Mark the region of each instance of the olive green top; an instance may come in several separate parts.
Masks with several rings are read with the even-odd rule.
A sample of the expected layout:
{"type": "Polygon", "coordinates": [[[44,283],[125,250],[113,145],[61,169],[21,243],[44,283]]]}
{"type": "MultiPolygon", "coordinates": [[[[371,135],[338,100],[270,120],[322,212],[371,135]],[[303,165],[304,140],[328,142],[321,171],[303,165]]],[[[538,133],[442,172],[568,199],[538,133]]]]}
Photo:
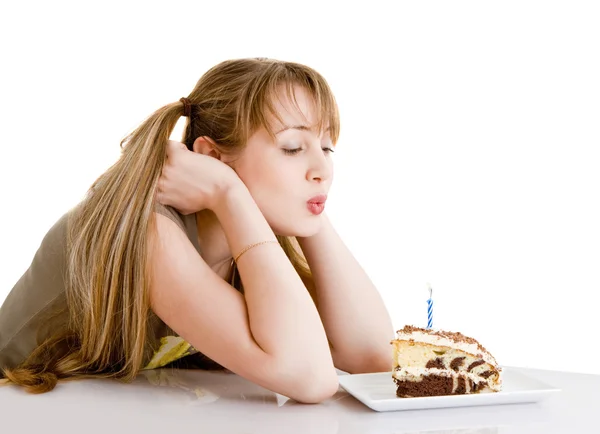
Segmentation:
{"type": "MultiPolygon", "coordinates": [[[[0,368],[13,368],[20,364],[44,339],[52,335],[68,321],[68,312],[66,308],[65,285],[64,275],[65,271],[66,237],[67,218],[78,208],[74,208],[62,216],[47,232],[34,256],[31,264],[14,286],[0,308],[0,368]],[[57,315],[52,312],[64,312],[57,315]]],[[[149,318],[149,332],[147,340],[148,355],[142,364],[142,369],[160,368],[178,360],[178,364],[169,365],[178,367],[221,368],[220,366],[197,351],[169,327],[151,311],[149,318]]],[[[157,204],[155,211],[171,219],[184,231],[196,250],[200,254],[195,214],[183,215],[173,208],[157,204]]]]}

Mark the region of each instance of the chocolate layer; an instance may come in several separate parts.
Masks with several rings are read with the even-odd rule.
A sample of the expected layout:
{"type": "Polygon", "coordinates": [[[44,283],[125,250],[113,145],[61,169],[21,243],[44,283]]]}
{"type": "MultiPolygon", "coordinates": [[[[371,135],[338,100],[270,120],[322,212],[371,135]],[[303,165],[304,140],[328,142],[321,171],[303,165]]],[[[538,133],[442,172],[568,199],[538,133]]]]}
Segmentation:
{"type": "Polygon", "coordinates": [[[405,380],[394,377],[393,380],[397,386],[396,395],[402,398],[417,397],[456,395],[478,393],[489,385],[486,380],[478,381],[460,376],[456,377],[456,387],[452,376],[436,374],[423,375],[421,380],[417,381],[413,380],[405,380]],[[467,380],[469,388],[467,388],[467,380]]]}
{"type": "Polygon", "coordinates": [[[423,377],[422,381],[418,382],[394,379],[397,386],[396,396],[400,397],[423,397],[428,396],[451,395],[453,387],[453,378],[437,375],[428,375],[423,377]]]}

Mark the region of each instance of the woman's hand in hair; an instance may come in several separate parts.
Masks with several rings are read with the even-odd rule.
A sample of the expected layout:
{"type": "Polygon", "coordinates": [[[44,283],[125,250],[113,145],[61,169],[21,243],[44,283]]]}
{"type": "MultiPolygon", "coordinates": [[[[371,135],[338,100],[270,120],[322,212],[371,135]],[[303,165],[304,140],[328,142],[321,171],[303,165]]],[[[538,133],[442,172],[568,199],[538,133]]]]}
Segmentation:
{"type": "Polygon", "coordinates": [[[215,157],[205,155],[188,150],[184,144],[176,141],[169,140],[167,146],[167,155],[158,184],[156,195],[156,200],[164,205],[170,206],[178,210],[181,214],[186,215],[205,209],[213,209],[223,195],[232,187],[242,182],[235,171],[229,166],[215,157]]]}

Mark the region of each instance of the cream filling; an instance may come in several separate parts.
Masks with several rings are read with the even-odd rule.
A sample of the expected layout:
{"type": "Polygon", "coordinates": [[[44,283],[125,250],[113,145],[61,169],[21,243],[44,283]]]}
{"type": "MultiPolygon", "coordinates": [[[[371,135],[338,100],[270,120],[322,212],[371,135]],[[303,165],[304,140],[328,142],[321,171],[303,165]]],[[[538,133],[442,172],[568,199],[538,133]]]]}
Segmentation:
{"type": "Polygon", "coordinates": [[[423,332],[419,332],[405,333],[397,332],[397,339],[406,341],[413,340],[416,342],[425,343],[438,346],[442,346],[457,349],[475,356],[480,356],[487,363],[497,368],[498,368],[496,360],[489,352],[481,350],[478,345],[465,342],[457,342],[451,339],[435,335],[428,334],[423,332]]]}

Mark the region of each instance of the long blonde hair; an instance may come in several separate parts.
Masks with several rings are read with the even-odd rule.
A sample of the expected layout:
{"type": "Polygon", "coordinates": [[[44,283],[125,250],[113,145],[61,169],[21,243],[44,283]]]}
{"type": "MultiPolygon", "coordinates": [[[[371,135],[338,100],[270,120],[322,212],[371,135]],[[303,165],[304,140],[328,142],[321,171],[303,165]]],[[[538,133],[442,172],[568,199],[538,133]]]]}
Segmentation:
{"type": "MultiPolygon", "coordinates": [[[[90,377],[111,377],[127,382],[133,380],[141,368],[148,350],[146,342],[149,313],[148,268],[147,256],[149,231],[156,230],[153,211],[157,185],[166,156],[166,144],[184,109],[182,102],[175,102],[158,109],[121,142],[122,153],[119,159],[93,183],[86,196],[69,218],[67,229],[65,289],[69,321],[64,328],[40,343],[30,356],[18,366],[0,373],[1,383],[22,385],[28,392],[41,393],[52,390],[59,381],[90,377]]],[[[219,151],[225,153],[239,152],[253,132],[262,126],[275,137],[267,119],[269,114],[278,118],[273,103],[283,89],[293,98],[293,85],[300,85],[311,93],[319,114],[318,129],[328,124],[333,142],[337,141],[339,134],[339,116],[336,102],[328,84],[319,73],[301,64],[261,58],[224,61],[208,70],[200,79],[188,97],[193,109],[186,123],[182,140],[190,150],[196,137],[207,136],[214,140],[219,151]]],[[[315,300],[311,272],[295,238],[278,236],[279,242],[315,300]]]]}

